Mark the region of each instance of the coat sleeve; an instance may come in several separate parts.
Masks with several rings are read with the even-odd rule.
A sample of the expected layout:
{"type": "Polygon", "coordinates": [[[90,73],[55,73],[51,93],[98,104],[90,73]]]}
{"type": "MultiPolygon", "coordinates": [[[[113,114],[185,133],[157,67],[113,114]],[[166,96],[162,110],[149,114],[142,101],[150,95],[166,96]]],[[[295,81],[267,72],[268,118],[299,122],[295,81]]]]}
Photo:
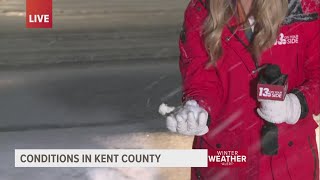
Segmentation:
{"type": "Polygon", "coordinates": [[[188,100],[196,100],[200,106],[207,110],[212,119],[219,111],[221,107],[222,95],[223,92],[219,77],[218,77],[216,69],[214,67],[206,68],[209,59],[204,43],[202,35],[202,30],[203,24],[207,16],[207,12],[204,5],[201,1],[197,0],[191,0],[185,12],[184,21],[183,27],[180,35],[179,44],[180,55],[179,64],[181,74],[182,78],[183,88],[183,94],[182,101],[184,102],[188,100]]]}
{"type": "Polygon", "coordinates": [[[308,23],[305,27],[305,34],[309,38],[305,39],[304,62],[304,71],[305,77],[304,82],[301,86],[296,89],[296,93],[299,98],[301,103],[304,110],[301,118],[314,114],[320,114],[320,29],[319,10],[318,13],[318,19],[314,21],[308,23]]]}

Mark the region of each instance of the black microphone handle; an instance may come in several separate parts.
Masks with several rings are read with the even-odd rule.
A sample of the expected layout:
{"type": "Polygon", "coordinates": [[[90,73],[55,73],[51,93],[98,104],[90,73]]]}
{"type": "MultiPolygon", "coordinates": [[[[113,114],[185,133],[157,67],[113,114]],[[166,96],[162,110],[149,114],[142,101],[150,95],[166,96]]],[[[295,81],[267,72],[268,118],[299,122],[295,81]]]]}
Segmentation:
{"type": "MultiPolygon", "coordinates": [[[[263,125],[262,132],[262,153],[268,155],[277,155],[279,146],[278,141],[278,128],[276,124],[265,121],[265,124],[263,125]]],[[[262,81],[267,84],[275,84],[282,85],[284,81],[282,80],[283,76],[281,72],[280,67],[276,65],[267,65],[267,66],[262,73],[262,78],[261,76],[260,81],[262,81]]]]}

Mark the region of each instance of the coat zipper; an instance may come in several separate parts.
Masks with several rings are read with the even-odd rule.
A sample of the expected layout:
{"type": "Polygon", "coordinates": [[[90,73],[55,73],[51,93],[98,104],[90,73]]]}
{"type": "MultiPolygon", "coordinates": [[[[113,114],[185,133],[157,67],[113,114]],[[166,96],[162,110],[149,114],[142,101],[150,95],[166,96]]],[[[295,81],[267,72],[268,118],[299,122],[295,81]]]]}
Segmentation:
{"type": "Polygon", "coordinates": [[[318,161],[316,152],[311,142],[310,136],[308,136],[308,140],[310,148],[311,149],[314,160],[314,166],[313,179],[316,180],[318,179],[316,179],[317,175],[318,161]]]}
{"type": "MultiPolygon", "coordinates": [[[[245,44],[245,42],[236,34],[237,30],[238,29],[234,29],[234,27],[227,26],[227,27],[232,34],[232,35],[227,38],[226,40],[229,41],[230,41],[230,39],[234,36],[247,50],[249,47],[249,46],[245,44]]],[[[252,76],[253,75],[257,73],[261,70],[267,66],[265,65],[264,65],[260,67],[259,66],[258,62],[254,61],[253,63],[254,63],[256,69],[251,71],[252,76]]],[[[241,59],[243,63],[246,67],[249,72],[250,72],[250,68],[248,67],[247,66],[242,59],[241,57],[241,59]]]]}

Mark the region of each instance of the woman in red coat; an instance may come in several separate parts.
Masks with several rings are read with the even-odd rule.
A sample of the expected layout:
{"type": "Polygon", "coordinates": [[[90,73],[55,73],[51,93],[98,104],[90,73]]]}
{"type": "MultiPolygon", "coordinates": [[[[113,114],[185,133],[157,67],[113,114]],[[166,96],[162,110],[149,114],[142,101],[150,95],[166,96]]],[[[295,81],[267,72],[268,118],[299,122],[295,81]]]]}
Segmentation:
{"type": "Polygon", "coordinates": [[[320,113],[320,39],[319,0],[191,0],[185,12],[183,28],[180,37],[179,45],[180,49],[180,59],[179,63],[183,82],[183,107],[167,117],[167,125],[169,130],[180,134],[195,136],[193,149],[208,149],[212,151],[227,150],[244,150],[247,154],[247,163],[245,167],[224,167],[192,168],[191,175],[193,180],[207,179],[212,180],[315,180],[319,180],[319,163],[315,135],[316,124],[311,115],[320,113]],[[265,64],[273,64],[278,66],[283,74],[288,74],[288,93],[283,101],[266,100],[258,101],[256,95],[259,71],[263,70],[265,64]],[[276,139],[270,139],[277,142],[276,153],[265,153],[269,147],[263,147],[263,129],[268,122],[276,127],[276,139]]]}

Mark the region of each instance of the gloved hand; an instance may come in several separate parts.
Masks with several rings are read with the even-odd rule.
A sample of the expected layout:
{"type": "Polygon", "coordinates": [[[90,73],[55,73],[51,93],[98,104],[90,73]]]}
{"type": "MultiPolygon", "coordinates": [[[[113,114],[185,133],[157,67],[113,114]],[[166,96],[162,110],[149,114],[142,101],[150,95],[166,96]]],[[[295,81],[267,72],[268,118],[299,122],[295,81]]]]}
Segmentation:
{"type": "Polygon", "coordinates": [[[257,112],[261,118],[269,122],[279,124],[284,122],[288,124],[295,124],[299,120],[301,113],[301,106],[300,102],[298,98],[295,94],[289,93],[291,94],[287,94],[284,101],[266,100],[260,100],[261,104],[261,107],[257,109],[257,112]]]}
{"type": "Polygon", "coordinates": [[[184,135],[197,136],[201,136],[207,133],[209,130],[207,125],[208,115],[207,111],[200,107],[196,101],[192,100],[186,102],[184,106],[175,111],[170,115],[166,118],[167,124],[167,128],[172,132],[176,132],[184,135]]]}

